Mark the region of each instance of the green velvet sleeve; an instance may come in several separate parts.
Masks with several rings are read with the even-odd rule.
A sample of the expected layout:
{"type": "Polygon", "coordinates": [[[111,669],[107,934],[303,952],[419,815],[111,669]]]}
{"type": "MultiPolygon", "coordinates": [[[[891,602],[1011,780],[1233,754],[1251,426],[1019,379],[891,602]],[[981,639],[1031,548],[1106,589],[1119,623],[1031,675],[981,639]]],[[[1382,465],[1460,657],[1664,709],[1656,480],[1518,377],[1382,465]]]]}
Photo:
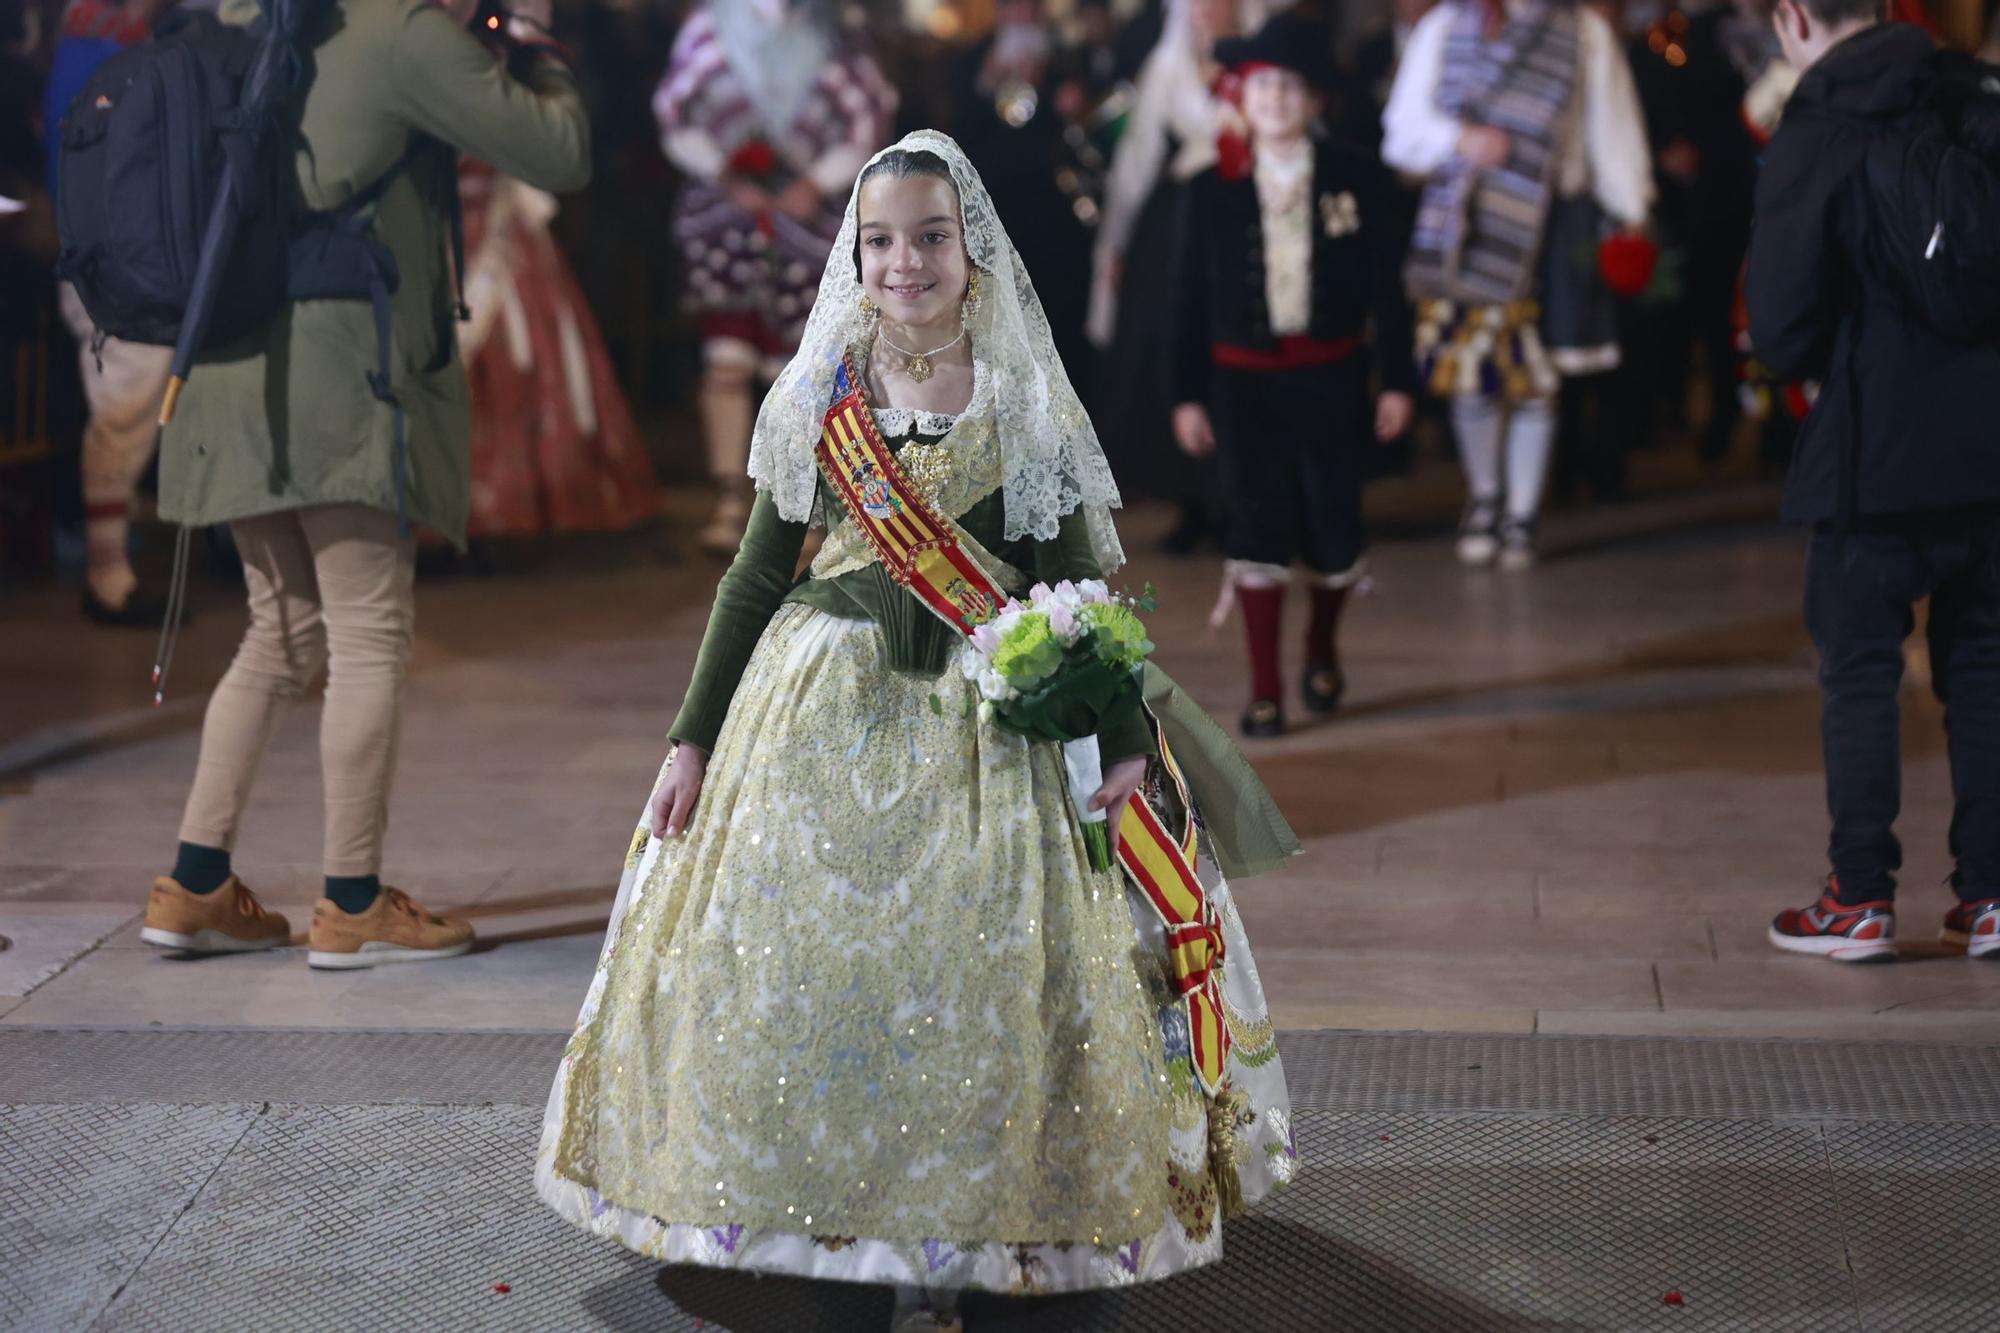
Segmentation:
{"type": "MultiPolygon", "coordinates": [[[[1053,541],[1036,542],[1034,549],[1034,575],[1037,580],[1053,584],[1064,580],[1102,579],[1103,573],[1092,551],[1085,512],[1079,507],[1061,519],[1057,536],[1053,541]]],[[[1117,760],[1140,755],[1151,757],[1157,755],[1158,747],[1142,712],[1134,711],[1128,719],[1101,732],[1098,737],[1102,760],[1107,766],[1117,760]]]]}
{"type": "Polygon", "coordinates": [[[733,695],[758,641],[793,584],[807,525],[783,520],[767,494],[758,493],[738,552],[719,583],[691,682],[669,737],[712,752],[733,695]]]}

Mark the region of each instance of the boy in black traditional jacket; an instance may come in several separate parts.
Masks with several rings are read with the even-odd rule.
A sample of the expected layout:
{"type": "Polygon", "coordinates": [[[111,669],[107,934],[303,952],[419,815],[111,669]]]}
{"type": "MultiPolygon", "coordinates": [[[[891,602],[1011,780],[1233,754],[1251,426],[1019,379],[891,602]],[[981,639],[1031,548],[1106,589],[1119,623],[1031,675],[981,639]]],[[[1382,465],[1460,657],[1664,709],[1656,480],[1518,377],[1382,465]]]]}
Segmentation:
{"type": "Polygon", "coordinates": [[[1252,699],[1241,726],[1248,736],[1273,736],[1283,731],[1279,643],[1285,582],[1295,561],[1310,571],[1311,606],[1301,698],[1308,712],[1331,713],[1345,688],[1334,642],[1338,616],[1362,569],[1365,544],[1360,499],[1367,435],[1391,441],[1407,429],[1415,384],[1411,315],[1399,279],[1403,237],[1393,224],[1384,173],[1373,157],[1309,133],[1335,77],[1326,27],[1287,13],[1271,19],[1254,37],[1220,42],[1216,57],[1243,76],[1243,111],[1250,128],[1253,164],[1245,171],[1208,170],[1189,183],[1182,215],[1175,348],[1175,433],[1182,449],[1196,456],[1219,450],[1224,482],[1227,591],[1242,608],[1252,668],[1252,699]],[[1371,408],[1369,342],[1386,391],[1371,408]]]}

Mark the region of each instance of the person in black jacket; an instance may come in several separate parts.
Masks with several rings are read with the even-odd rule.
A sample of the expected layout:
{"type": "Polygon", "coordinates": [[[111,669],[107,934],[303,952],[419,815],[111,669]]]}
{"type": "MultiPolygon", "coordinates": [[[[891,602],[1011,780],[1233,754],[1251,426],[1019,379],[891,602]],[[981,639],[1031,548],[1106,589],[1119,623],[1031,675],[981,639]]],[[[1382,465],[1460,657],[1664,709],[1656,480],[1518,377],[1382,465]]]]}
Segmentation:
{"type": "Polygon", "coordinates": [[[1769,936],[1780,949],[1851,961],[1894,956],[1893,896],[1901,855],[1892,827],[1899,805],[1898,693],[1915,602],[1931,598],[1928,633],[1934,691],[1946,704],[1955,809],[1949,835],[1958,904],[1946,918],[1944,937],[1976,956],[2000,956],[2000,434],[2000,345],[1952,343],[1898,303],[1876,253],[1861,155],[1872,137],[1895,126],[1919,106],[1932,76],[1933,43],[1918,27],[1877,22],[1876,0],[1777,0],[1774,20],[1788,58],[1804,71],[1760,172],[1746,289],[1752,339],[1759,356],[1782,377],[1822,382],[1787,480],[1783,513],[1810,528],[1805,615],[1820,657],[1832,873],[1815,905],[1779,914],[1769,936]]]}
{"type": "Polygon", "coordinates": [[[1392,441],[1406,430],[1413,406],[1412,318],[1399,281],[1402,240],[1379,164],[1367,154],[1308,134],[1334,76],[1324,26],[1289,13],[1274,18],[1253,38],[1222,41],[1216,56],[1244,76],[1244,113],[1251,129],[1253,165],[1245,172],[1212,168],[1191,180],[1183,200],[1175,342],[1175,434],[1183,450],[1197,456],[1219,451],[1223,474],[1228,585],[1243,611],[1252,669],[1252,700],[1241,725],[1246,736],[1274,736],[1283,730],[1278,649],[1285,581],[1295,560],[1309,570],[1312,604],[1301,699],[1308,712],[1331,712],[1345,689],[1334,642],[1340,611],[1361,570],[1365,543],[1360,500],[1366,436],[1392,441]],[[1371,319],[1385,391],[1371,409],[1370,361],[1365,352],[1371,319]]]}

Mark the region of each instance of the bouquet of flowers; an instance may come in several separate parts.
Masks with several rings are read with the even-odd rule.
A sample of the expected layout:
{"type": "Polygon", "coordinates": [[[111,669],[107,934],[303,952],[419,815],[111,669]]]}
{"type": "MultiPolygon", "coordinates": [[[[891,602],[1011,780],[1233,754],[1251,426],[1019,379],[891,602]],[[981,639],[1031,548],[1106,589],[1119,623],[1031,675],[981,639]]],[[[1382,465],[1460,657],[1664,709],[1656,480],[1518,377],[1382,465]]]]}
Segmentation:
{"type": "Polygon", "coordinates": [[[978,686],[981,718],[1029,737],[1062,743],[1073,802],[1094,869],[1107,870],[1113,865],[1113,837],[1104,811],[1090,811],[1089,802],[1102,784],[1102,759],[1095,736],[1102,728],[1122,720],[1141,705],[1140,668],[1154,647],[1138,614],[1156,609],[1151,587],[1138,599],[1114,595],[1102,581],[1035,585],[1025,602],[1011,599],[992,620],[974,629],[962,670],[978,686]]]}

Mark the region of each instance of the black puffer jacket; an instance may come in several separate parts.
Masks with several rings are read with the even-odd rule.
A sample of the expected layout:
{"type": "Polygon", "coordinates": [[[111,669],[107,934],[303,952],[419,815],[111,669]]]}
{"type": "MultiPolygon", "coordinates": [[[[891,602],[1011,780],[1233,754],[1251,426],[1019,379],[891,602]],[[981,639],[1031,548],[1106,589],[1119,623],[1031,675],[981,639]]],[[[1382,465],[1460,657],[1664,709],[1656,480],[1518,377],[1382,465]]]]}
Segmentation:
{"type": "Polygon", "coordinates": [[[1913,25],[1873,27],[1839,44],[1803,76],[1761,167],[1746,286],[1751,338],[1758,357],[1786,378],[1822,380],[1823,389],[1802,431],[1785,494],[1784,516],[1794,522],[1823,522],[1839,517],[1842,441],[1855,424],[1854,512],[1860,516],[1910,513],[2000,502],[2000,344],[1965,346],[1936,336],[1900,308],[1884,277],[1863,258],[1868,209],[1858,165],[1871,135],[1892,127],[1918,105],[1924,91],[1933,42],[1913,25]]]}

